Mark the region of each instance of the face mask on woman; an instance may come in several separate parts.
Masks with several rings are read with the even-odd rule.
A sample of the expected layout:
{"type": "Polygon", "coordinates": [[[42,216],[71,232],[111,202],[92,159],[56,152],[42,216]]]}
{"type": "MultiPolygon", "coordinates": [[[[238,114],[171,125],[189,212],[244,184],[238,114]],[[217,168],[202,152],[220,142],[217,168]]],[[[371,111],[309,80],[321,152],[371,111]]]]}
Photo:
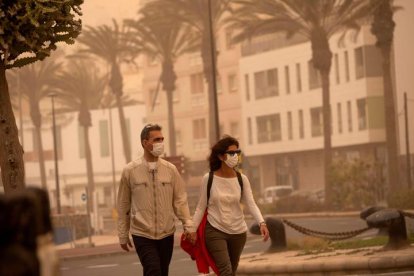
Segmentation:
{"type": "Polygon", "coordinates": [[[233,168],[238,164],[239,159],[237,154],[232,154],[234,155],[228,154],[226,154],[226,160],[224,160],[225,163],[228,167],[233,168]]]}
{"type": "Polygon", "coordinates": [[[151,152],[152,155],[156,157],[157,157],[163,154],[164,152],[164,143],[162,142],[158,143],[154,143],[153,146],[153,150],[151,152]]]}

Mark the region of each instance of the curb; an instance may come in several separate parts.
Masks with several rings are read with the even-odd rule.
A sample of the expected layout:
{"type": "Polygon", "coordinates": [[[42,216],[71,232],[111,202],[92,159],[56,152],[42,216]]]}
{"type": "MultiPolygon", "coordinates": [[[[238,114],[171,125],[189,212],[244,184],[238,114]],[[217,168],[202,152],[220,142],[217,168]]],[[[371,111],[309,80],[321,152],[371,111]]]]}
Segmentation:
{"type": "MultiPolygon", "coordinates": [[[[396,251],[377,251],[377,253],[370,255],[351,255],[352,252],[342,255],[319,257],[319,260],[313,259],[309,257],[304,259],[294,260],[295,256],[283,256],[282,253],[273,253],[265,255],[256,256],[256,259],[242,260],[239,265],[237,274],[241,276],[252,275],[345,275],[357,273],[369,274],[374,273],[414,270],[414,244],[409,248],[396,251]]],[[[375,251],[379,248],[371,248],[375,251]]]]}

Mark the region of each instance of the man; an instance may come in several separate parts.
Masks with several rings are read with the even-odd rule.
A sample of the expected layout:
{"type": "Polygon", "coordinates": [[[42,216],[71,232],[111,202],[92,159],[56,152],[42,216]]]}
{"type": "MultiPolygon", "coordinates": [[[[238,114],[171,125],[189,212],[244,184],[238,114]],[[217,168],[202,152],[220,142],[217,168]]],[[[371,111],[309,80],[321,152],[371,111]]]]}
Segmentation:
{"type": "Polygon", "coordinates": [[[174,242],[175,220],[174,214],[181,220],[185,233],[194,232],[192,220],[190,215],[184,183],[175,166],[159,157],[164,153],[164,139],[159,124],[148,124],[141,130],[141,144],[144,150],[144,155],[140,158],[127,164],[123,171],[118,193],[118,233],[121,248],[127,252],[132,245],[128,235],[131,233],[135,248],[143,268],[144,276],[161,276],[168,275],[168,270],[172,255],[174,242]]]}

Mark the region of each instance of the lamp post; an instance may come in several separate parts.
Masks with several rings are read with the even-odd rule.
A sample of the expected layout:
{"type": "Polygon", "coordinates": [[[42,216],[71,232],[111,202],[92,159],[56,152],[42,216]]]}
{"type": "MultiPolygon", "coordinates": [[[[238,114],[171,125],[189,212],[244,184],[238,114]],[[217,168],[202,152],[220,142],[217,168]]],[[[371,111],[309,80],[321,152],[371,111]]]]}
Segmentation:
{"type": "Polygon", "coordinates": [[[213,88],[213,96],[214,114],[214,118],[210,118],[210,120],[214,119],[215,129],[215,137],[209,137],[210,139],[210,143],[213,144],[212,140],[213,141],[218,141],[220,137],[219,118],[218,106],[217,93],[217,89],[216,76],[217,72],[216,65],[216,49],[215,44],[214,29],[212,19],[212,13],[211,0],[208,0],[208,11],[209,27],[210,41],[211,57],[211,61],[212,79],[211,77],[213,88]]]}
{"type": "Polygon", "coordinates": [[[405,131],[406,148],[406,152],[407,174],[407,184],[409,189],[411,189],[412,185],[411,172],[411,163],[410,150],[409,137],[408,118],[408,110],[407,103],[408,101],[407,96],[407,92],[404,92],[404,103],[405,131]]]}
{"type": "Polygon", "coordinates": [[[53,128],[52,126],[53,132],[53,137],[54,153],[55,173],[56,193],[57,214],[61,214],[60,190],[59,179],[58,160],[57,143],[56,135],[57,137],[56,130],[55,113],[54,102],[54,98],[58,95],[54,93],[50,93],[48,96],[51,98],[52,108],[52,120],[53,128]]]}

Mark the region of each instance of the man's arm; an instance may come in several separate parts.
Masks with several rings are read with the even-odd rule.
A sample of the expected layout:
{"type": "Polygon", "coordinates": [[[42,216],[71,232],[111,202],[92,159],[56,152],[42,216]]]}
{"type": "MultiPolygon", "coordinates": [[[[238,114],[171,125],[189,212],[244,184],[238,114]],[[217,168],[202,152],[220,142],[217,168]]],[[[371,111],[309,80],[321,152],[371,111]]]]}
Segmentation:
{"type": "Polygon", "coordinates": [[[185,185],[183,180],[175,166],[173,168],[173,206],[175,214],[181,221],[183,225],[184,230],[190,232],[195,232],[192,219],[191,218],[187,198],[187,194],[185,189],[185,185]]]}
{"type": "Polygon", "coordinates": [[[129,177],[127,177],[127,173],[124,168],[121,179],[118,192],[117,206],[118,210],[118,231],[119,241],[121,246],[125,251],[129,251],[128,246],[133,247],[129,239],[130,220],[131,200],[131,192],[129,183],[129,177]]]}

